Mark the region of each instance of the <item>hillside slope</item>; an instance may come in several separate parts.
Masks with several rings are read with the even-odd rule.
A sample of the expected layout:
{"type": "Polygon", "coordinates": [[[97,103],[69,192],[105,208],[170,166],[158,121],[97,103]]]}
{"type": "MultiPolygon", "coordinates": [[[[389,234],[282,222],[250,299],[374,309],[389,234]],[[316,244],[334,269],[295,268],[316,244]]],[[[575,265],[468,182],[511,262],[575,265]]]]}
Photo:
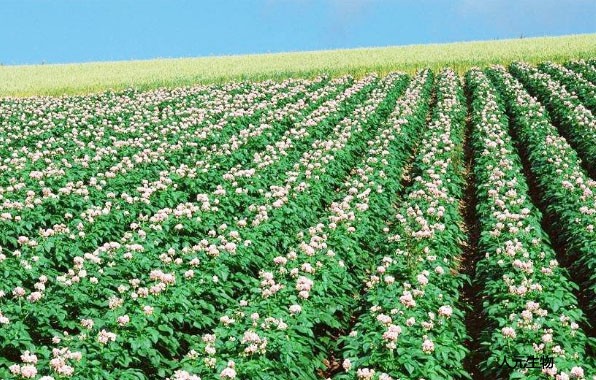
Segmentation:
{"type": "Polygon", "coordinates": [[[65,94],[83,94],[111,89],[120,90],[129,87],[144,89],[181,86],[197,83],[210,83],[241,79],[258,80],[273,78],[278,79],[292,77],[311,77],[324,72],[334,75],[349,74],[360,76],[373,71],[383,74],[397,70],[412,73],[420,68],[427,67],[435,70],[448,65],[461,74],[472,66],[484,66],[494,63],[506,64],[518,60],[533,63],[547,60],[560,62],[572,59],[596,57],[596,34],[570,36],[421,45],[324,51],[215,57],[190,58],[51,65],[0,66],[0,96],[60,95],[65,94]]]}

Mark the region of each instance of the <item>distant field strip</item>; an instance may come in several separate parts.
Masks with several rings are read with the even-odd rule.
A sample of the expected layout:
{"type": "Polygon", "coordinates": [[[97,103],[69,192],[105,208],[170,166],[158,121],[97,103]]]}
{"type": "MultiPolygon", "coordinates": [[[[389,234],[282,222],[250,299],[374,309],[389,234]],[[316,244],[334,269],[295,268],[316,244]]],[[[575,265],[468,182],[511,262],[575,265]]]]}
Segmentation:
{"type": "Polygon", "coordinates": [[[291,77],[312,77],[325,73],[335,76],[349,74],[359,77],[371,72],[382,74],[397,70],[404,71],[411,74],[422,68],[430,68],[436,71],[445,67],[450,67],[460,74],[475,66],[485,66],[496,63],[505,64],[520,60],[530,63],[545,61],[561,62],[573,59],[588,59],[596,56],[596,34],[570,36],[422,45],[325,51],[233,56],[171,59],[54,65],[0,66],[0,96],[13,96],[82,94],[109,90],[122,90],[129,87],[140,89],[183,86],[199,83],[218,83],[233,80],[248,80],[283,79],[291,77]]]}

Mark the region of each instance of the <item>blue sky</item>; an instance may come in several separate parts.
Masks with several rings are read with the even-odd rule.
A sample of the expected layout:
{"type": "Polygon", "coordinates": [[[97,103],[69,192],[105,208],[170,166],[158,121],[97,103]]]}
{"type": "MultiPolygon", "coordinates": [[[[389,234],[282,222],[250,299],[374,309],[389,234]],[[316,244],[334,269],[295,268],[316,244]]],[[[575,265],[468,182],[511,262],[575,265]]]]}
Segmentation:
{"type": "Polygon", "coordinates": [[[316,0],[195,0],[0,0],[0,64],[29,64],[78,62],[240,54],[430,43],[586,33],[596,33],[596,0],[316,0]]]}

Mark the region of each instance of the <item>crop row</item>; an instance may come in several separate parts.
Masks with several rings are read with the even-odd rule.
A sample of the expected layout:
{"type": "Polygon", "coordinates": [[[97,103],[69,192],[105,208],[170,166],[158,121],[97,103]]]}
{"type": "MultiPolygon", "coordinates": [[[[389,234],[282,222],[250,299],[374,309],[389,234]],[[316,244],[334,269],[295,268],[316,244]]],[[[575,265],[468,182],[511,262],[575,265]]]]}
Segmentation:
{"type": "Polygon", "coordinates": [[[376,265],[366,279],[365,312],[358,320],[350,333],[344,339],[344,367],[349,373],[341,378],[373,379],[408,378],[461,378],[467,375],[462,365],[467,351],[463,344],[466,334],[462,310],[457,306],[463,278],[457,275],[458,264],[466,238],[463,228],[463,219],[459,209],[464,183],[463,152],[464,123],[466,108],[462,88],[458,78],[451,70],[441,72],[437,82],[436,93],[437,101],[430,124],[423,135],[413,169],[413,181],[403,200],[399,202],[383,233],[386,239],[381,250],[385,254],[378,257],[376,265]]]}
{"type": "Polygon", "coordinates": [[[583,60],[573,61],[566,63],[565,67],[574,71],[580,75],[594,84],[596,84],[596,68],[587,61],[583,60]]]}
{"type": "Polygon", "coordinates": [[[568,273],[558,265],[556,256],[540,223],[542,215],[530,200],[529,188],[523,174],[521,161],[508,134],[508,123],[504,107],[489,79],[481,71],[470,71],[467,75],[467,80],[472,92],[473,103],[472,120],[474,128],[471,136],[474,155],[474,168],[478,201],[477,212],[480,229],[479,249],[483,257],[477,264],[477,282],[482,284],[487,325],[481,340],[485,359],[481,367],[486,376],[494,378],[511,378],[538,379],[546,375],[568,377],[570,373],[589,372],[589,362],[585,361],[587,340],[578,323],[585,322],[585,318],[578,307],[573,284],[568,277],[568,273]],[[554,366],[543,370],[531,369],[512,370],[514,357],[554,356],[554,366]]]}
{"type": "Polygon", "coordinates": [[[588,317],[593,318],[596,304],[596,232],[593,228],[596,224],[596,182],[589,178],[581,166],[577,154],[549,121],[546,110],[537,100],[531,97],[521,84],[501,67],[495,67],[489,71],[489,75],[501,93],[510,116],[512,129],[524,151],[529,164],[529,169],[536,181],[541,202],[547,215],[551,216],[554,227],[560,234],[565,245],[565,261],[573,269],[574,279],[583,284],[585,293],[590,301],[588,317]]]}
{"type": "Polygon", "coordinates": [[[596,85],[586,79],[580,74],[563,66],[549,62],[545,62],[538,66],[541,71],[546,73],[556,80],[560,82],[570,91],[594,114],[596,111],[596,85]]]}
{"type": "Polygon", "coordinates": [[[577,97],[566,89],[564,85],[554,80],[547,74],[543,73],[528,65],[521,63],[516,63],[511,66],[512,73],[516,75],[541,102],[548,110],[549,115],[559,125],[563,132],[583,160],[588,172],[592,178],[596,178],[596,119],[588,109],[584,107],[577,97]]]}

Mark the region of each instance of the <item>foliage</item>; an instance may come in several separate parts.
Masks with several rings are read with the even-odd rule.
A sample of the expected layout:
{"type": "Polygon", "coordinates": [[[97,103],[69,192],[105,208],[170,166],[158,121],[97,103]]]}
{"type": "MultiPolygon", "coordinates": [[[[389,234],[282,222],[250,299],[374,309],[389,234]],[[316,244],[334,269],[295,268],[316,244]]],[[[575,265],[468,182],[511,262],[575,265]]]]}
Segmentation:
{"type": "MultiPolygon", "coordinates": [[[[574,281],[581,282],[584,291],[594,291],[594,182],[582,171],[577,154],[557,133],[544,110],[503,68],[488,71],[495,87],[476,69],[466,77],[473,94],[466,100],[459,77],[449,68],[436,75],[426,68],[412,77],[399,73],[255,82],[248,81],[142,92],[137,90],[72,97],[8,98],[0,104],[0,378],[48,379],[317,379],[471,378],[464,366],[468,336],[461,293],[470,280],[461,273],[469,227],[464,218],[466,178],[464,159],[467,100],[472,104],[474,169],[479,202],[480,249],[487,256],[477,264],[477,281],[486,300],[482,371],[486,376],[519,378],[524,373],[499,369],[497,362],[510,355],[554,353],[559,378],[589,378],[593,372],[586,329],[591,309],[580,310],[574,281]],[[561,252],[555,252],[542,228],[540,210],[546,212],[563,239],[561,252]],[[536,188],[525,178],[514,144],[520,145],[536,188]],[[536,189],[542,202],[534,206],[527,195],[536,189]],[[535,330],[519,324],[530,316],[535,330]],[[556,255],[568,258],[559,265],[556,255]]],[[[528,376],[555,376],[553,370],[528,376]]]]}

